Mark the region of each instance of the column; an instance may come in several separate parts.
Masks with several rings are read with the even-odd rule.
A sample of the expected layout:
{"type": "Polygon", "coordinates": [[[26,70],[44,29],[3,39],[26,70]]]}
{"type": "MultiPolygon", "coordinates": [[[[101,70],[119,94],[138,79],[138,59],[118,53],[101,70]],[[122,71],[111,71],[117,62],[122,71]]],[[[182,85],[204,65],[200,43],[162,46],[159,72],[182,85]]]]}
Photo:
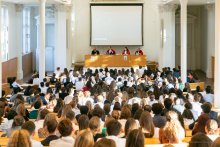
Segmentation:
{"type": "Polygon", "coordinates": [[[39,29],[39,77],[41,81],[42,81],[45,76],[45,10],[46,0],[39,0],[40,2],[40,11],[39,9],[40,14],[39,29]]]}
{"type": "Polygon", "coordinates": [[[159,7],[161,19],[161,50],[159,53],[160,57],[159,62],[160,69],[162,69],[164,67],[169,67],[174,68],[175,66],[175,12],[178,7],[177,5],[171,4],[168,4],[164,5],[160,5],[159,7]],[[169,57],[174,57],[172,58],[167,58],[169,57]]]}
{"type": "Polygon", "coordinates": [[[59,68],[63,69],[67,67],[67,59],[69,56],[68,51],[67,53],[68,43],[68,35],[66,29],[67,31],[67,12],[70,8],[64,5],[58,4],[60,5],[55,5],[55,55],[55,68],[57,67],[61,67],[59,68]],[[63,58],[64,57],[66,58],[63,58]]]}
{"type": "Polygon", "coordinates": [[[206,74],[207,78],[215,78],[213,77],[212,68],[212,56],[214,56],[215,44],[215,13],[214,15],[215,11],[215,5],[213,4],[209,4],[205,6],[205,7],[207,11],[207,43],[206,47],[207,45],[206,51],[207,49],[206,56],[206,74]]]}
{"type": "Polygon", "coordinates": [[[215,3],[215,72],[214,79],[215,77],[214,82],[214,105],[215,107],[220,108],[220,89],[219,91],[220,85],[220,1],[218,0],[216,0],[215,3]]]}
{"type": "MultiPolygon", "coordinates": [[[[2,59],[1,48],[1,44],[0,46],[0,97],[2,97],[2,59]]],[[[1,33],[1,10],[0,12],[0,35],[1,33]]],[[[0,44],[1,42],[1,34],[0,36],[0,44]]],[[[1,7],[1,0],[0,1],[0,9],[1,7]]]]}
{"type": "Polygon", "coordinates": [[[180,0],[181,8],[181,79],[183,83],[185,83],[187,78],[187,4],[188,0],[180,0]]]}
{"type": "Polygon", "coordinates": [[[23,46],[22,40],[23,38],[23,15],[22,11],[23,9],[23,5],[19,4],[16,4],[17,21],[17,24],[16,24],[18,28],[17,31],[17,52],[18,62],[17,75],[17,79],[19,80],[23,79],[23,73],[22,62],[23,46]]]}

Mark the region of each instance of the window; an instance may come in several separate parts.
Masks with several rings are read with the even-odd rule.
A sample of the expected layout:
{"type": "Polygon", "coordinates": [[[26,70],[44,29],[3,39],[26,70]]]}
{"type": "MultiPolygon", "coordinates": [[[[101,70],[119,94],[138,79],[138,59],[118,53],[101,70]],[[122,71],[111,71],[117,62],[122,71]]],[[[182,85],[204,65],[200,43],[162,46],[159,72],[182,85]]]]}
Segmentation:
{"type": "Polygon", "coordinates": [[[23,54],[29,53],[30,51],[30,8],[24,8],[23,11],[23,54]]]}
{"type": "Polygon", "coordinates": [[[2,7],[1,10],[1,47],[2,57],[2,61],[4,61],[8,60],[8,23],[9,25],[8,20],[8,11],[7,7],[2,7]]]}

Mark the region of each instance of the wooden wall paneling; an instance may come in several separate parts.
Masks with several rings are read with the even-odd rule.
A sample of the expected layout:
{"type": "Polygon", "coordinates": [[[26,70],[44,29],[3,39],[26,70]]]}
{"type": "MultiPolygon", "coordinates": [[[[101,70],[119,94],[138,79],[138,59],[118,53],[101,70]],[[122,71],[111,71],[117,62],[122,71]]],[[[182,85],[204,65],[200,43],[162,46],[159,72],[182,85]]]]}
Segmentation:
{"type": "Polygon", "coordinates": [[[32,52],[24,55],[23,55],[22,59],[22,63],[23,77],[27,77],[29,75],[33,72],[33,68],[31,67],[33,67],[32,52]]]}

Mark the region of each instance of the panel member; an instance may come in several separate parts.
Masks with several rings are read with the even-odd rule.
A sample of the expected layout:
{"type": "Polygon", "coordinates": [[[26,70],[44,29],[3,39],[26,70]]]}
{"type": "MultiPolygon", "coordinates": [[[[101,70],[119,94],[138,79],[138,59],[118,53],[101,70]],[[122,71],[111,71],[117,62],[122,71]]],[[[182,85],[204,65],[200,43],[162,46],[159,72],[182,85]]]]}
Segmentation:
{"type": "Polygon", "coordinates": [[[139,48],[138,48],[135,53],[135,55],[143,55],[143,51],[139,48]]]}
{"type": "Polygon", "coordinates": [[[95,48],[94,48],[91,53],[91,55],[99,55],[101,53],[95,48]]]}
{"type": "Polygon", "coordinates": [[[110,47],[107,51],[106,54],[109,55],[115,55],[116,53],[114,49],[112,47],[111,49],[111,45],[110,47]]]}
{"type": "Polygon", "coordinates": [[[122,52],[122,55],[130,55],[130,52],[128,48],[126,46],[122,52]]]}

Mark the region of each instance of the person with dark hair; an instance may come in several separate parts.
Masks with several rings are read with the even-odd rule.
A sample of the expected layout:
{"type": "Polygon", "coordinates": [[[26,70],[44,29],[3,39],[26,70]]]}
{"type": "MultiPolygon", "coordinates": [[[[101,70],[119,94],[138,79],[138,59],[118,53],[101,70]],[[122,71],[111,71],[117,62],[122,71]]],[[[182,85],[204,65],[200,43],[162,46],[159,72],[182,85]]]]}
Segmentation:
{"type": "Polygon", "coordinates": [[[189,147],[211,147],[212,143],[213,143],[211,139],[208,138],[210,137],[208,137],[203,133],[200,132],[192,136],[191,141],[189,143],[189,147]]]}
{"type": "Polygon", "coordinates": [[[108,50],[106,52],[107,55],[115,55],[116,53],[114,49],[110,46],[108,50]]]}
{"type": "Polygon", "coordinates": [[[49,145],[51,141],[59,139],[59,137],[55,135],[57,134],[55,133],[58,125],[58,123],[59,122],[50,120],[48,121],[47,121],[45,125],[46,125],[46,130],[48,131],[49,135],[48,137],[41,141],[41,144],[44,146],[49,146],[49,145]]]}
{"type": "Polygon", "coordinates": [[[32,110],[29,114],[29,118],[32,119],[37,119],[38,114],[39,110],[40,109],[42,105],[42,101],[40,100],[36,100],[34,103],[34,110],[32,110]]]}
{"type": "Polygon", "coordinates": [[[154,103],[152,106],[152,110],[154,114],[153,121],[155,127],[159,128],[163,128],[165,126],[166,122],[166,117],[161,115],[163,110],[163,105],[160,103],[154,103]]]}
{"type": "Polygon", "coordinates": [[[135,51],[135,55],[143,55],[143,51],[139,48],[135,51]]]}
{"type": "Polygon", "coordinates": [[[211,86],[207,86],[205,92],[206,90],[206,93],[203,97],[204,101],[207,102],[211,103],[213,106],[214,102],[214,94],[212,94],[212,91],[211,86]]]}
{"type": "Polygon", "coordinates": [[[32,137],[34,136],[35,132],[35,126],[34,122],[30,121],[25,122],[22,126],[21,129],[27,130],[29,132],[32,145],[32,147],[43,147],[40,142],[33,140],[32,137]]]}
{"type": "Polygon", "coordinates": [[[129,133],[126,140],[126,144],[125,147],[144,147],[145,143],[145,140],[144,135],[141,130],[137,129],[136,129],[134,130],[133,130],[130,132],[129,133]]]}
{"type": "Polygon", "coordinates": [[[123,49],[122,54],[123,55],[130,55],[130,52],[127,46],[123,49]]]}
{"type": "Polygon", "coordinates": [[[119,138],[120,134],[122,128],[120,127],[122,127],[120,123],[116,120],[112,119],[114,120],[110,120],[106,125],[106,131],[108,135],[106,138],[109,139],[111,139],[115,141],[116,142],[116,146],[118,147],[122,147],[126,145],[125,144],[126,140],[122,138],[119,138]]]}
{"type": "Polygon", "coordinates": [[[49,145],[51,147],[73,147],[75,142],[75,141],[71,135],[72,135],[73,128],[72,125],[71,121],[68,119],[63,119],[58,125],[58,130],[61,135],[61,138],[56,140],[51,141],[49,145]]]}
{"type": "Polygon", "coordinates": [[[95,48],[94,48],[91,53],[91,55],[99,55],[100,54],[99,50],[98,50],[95,48]]]}

